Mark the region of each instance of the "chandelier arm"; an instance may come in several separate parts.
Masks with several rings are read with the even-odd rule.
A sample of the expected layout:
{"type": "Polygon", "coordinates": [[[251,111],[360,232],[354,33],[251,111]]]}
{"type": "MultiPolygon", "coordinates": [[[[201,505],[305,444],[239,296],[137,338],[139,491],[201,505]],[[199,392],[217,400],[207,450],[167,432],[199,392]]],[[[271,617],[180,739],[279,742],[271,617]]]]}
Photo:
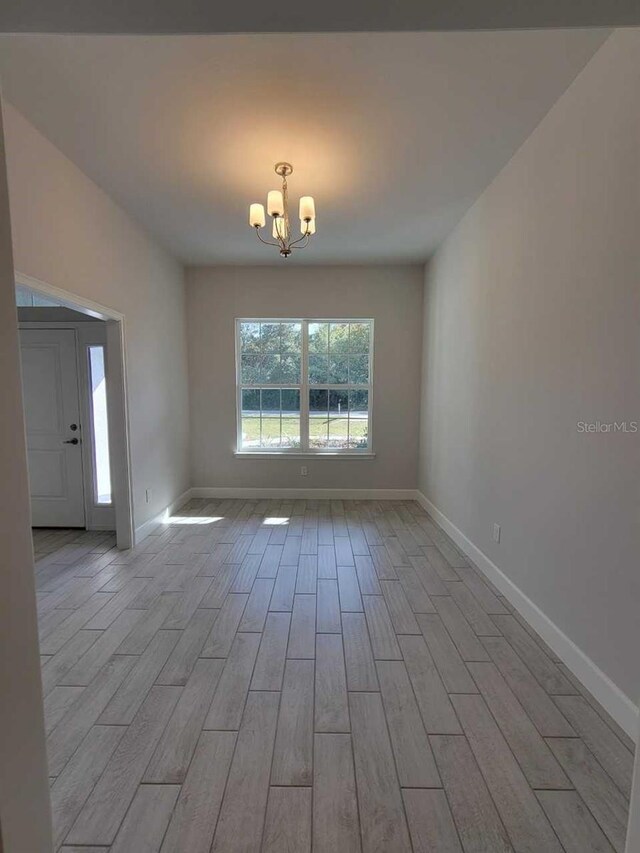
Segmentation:
{"type": "Polygon", "coordinates": [[[296,246],[300,243],[307,237],[307,242],[311,234],[309,230],[309,225],[307,222],[306,226],[307,230],[305,232],[301,237],[294,241],[290,242],[290,248],[293,247],[303,248],[303,246],[296,246]]]}
{"type": "Polygon", "coordinates": [[[282,248],[281,243],[279,242],[273,242],[265,240],[261,237],[258,229],[256,227],[255,231],[257,236],[261,243],[265,244],[263,245],[273,246],[278,248],[282,248]]]}
{"type": "Polygon", "coordinates": [[[299,238],[291,243],[290,247],[304,248],[308,243],[312,233],[308,229],[308,223],[307,225],[307,231],[299,238]],[[299,246],[296,244],[302,243],[306,238],[307,242],[303,246],[299,246]]]}
{"type": "MultiPolygon", "coordinates": [[[[275,229],[276,233],[275,238],[278,241],[277,244],[282,251],[286,251],[288,248],[285,237],[284,235],[288,234],[288,230],[286,222],[287,194],[286,196],[286,180],[283,176],[282,180],[283,186],[283,213],[281,218],[283,223],[282,234],[276,223],[275,229]]],[[[275,243],[270,245],[276,245],[275,243]]]]}
{"type": "Polygon", "coordinates": [[[302,248],[306,248],[309,243],[310,233],[308,232],[297,240],[290,244],[291,249],[295,248],[297,249],[302,248]],[[301,241],[306,239],[305,243],[301,244],[301,241]]]}
{"type": "MultiPolygon", "coordinates": [[[[281,250],[285,250],[288,248],[286,242],[285,238],[279,231],[276,224],[276,239],[281,250]]],[[[284,223],[284,218],[283,221],[284,223]]]]}
{"type": "Polygon", "coordinates": [[[287,225],[287,221],[285,217],[283,217],[283,232],[280,237],[281,245],[282,243],[282,248],[286,250],[288,248],[288,244],[289,230],[287,225]]]}

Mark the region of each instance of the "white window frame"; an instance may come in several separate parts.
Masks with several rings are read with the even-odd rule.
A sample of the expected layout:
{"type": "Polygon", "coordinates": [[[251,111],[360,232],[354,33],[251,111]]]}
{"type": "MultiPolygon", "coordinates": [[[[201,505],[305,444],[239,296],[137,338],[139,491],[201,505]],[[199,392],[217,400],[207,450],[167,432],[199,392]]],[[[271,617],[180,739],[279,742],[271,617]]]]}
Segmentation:
{"type": "Polygon", "coordinates": [[[235,455],[240,456],[265,457],[282,456],[305,457],[332,457],[373,458],[373,401],[374,375],[373,377],[375,334],[373,318],[287,318],[262,316],[257,318],[245,317],[235,319],[236,402],[236,418],[237,430],[235,455]],[[309,325],[315,323],[367,323],[370,327],[369,351],[368,356],[369,382],[365,384],[309,384],[308,379],[308,359],[309,325]],[[300,323],[302,331],[301,370],[300,383],[281,383],[272,385],[241,383],[241,346],[240,327],[241,323],[266,323],[300,323]],[[366,390],[368,394],[368,447],[361,449],[309,448],[309,388],[321,390],[337,390],[345,392],[352,390],[366,390]],[[300,390],[300,448],[242,448],[242,390],[279,390],[283,388],[300,390]]]}
{"type": "MultiPolygon", "coordinates": [[[[97,449],[95,439],[95,418],[92,389],[93,380],[90,349],[95,348],[101,348],[104,362],[105,380],[105,391],[108,380],[108,370],[106,339],[105,343],[87,341],[83,347],[86,364],[84,366],[88,416],[88,423],[90,431],[90,439],[89,443],[90,451],[89,458],[91,470],[92,493],[91,498],[93,507],[97,508],[104,507],[113,507],[113,484],[110,470],[110,479],[111,499],[105,503],[98,500],[99,495],[98,484],[98,470],[97,449]]],[[[107,441],[107,448],[109,456],[109,464],[111,461],[111,447],[107,441]]],[[[108,399],[107,401],[107,424],[109,420],[108,399]]],[[[87,444],[86,437],[83,444],[87,444]]]]}

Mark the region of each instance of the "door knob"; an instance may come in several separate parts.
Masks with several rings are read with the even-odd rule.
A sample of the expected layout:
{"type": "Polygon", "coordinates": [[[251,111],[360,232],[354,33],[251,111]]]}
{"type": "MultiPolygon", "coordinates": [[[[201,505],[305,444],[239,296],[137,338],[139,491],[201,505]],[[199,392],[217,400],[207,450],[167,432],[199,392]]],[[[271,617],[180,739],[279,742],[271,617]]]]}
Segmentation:
{"type": "Polygon", "coordinates": [[[78,429],[78,424],[74,423],[73,422],[70,426],[71,431],[75,431],[74,432],[78,429]]]}
{"type": "Polygon", "coordinates": [[[71,438],[73,439],[63,441],[63,443],[68,444],[76,445],[79,444],[79,439],[77,438],[71,438]]]}

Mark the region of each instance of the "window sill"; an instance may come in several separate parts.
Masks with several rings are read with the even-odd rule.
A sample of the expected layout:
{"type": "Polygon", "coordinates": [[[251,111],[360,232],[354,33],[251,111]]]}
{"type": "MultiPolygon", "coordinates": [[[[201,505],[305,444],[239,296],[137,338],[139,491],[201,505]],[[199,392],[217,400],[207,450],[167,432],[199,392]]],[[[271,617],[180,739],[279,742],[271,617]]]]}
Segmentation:
{"type": "Polygon", "coordinates": [[[359,459],[370,460],[375,458],[376,454],[372,452],[305,452],[277,451],[234,451],[234,456],[246,459],[252,458],[256,459],[280,459],[291,458],[298,459],[302,458],[309,459],[359,459]]]}

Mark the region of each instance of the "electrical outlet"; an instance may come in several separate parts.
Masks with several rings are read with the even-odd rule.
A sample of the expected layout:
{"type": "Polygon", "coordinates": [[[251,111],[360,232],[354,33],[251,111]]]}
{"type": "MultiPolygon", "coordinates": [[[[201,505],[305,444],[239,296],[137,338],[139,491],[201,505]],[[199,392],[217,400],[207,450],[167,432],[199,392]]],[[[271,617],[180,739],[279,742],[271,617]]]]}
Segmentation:
{"type": "Polygon", "coordinates": [[[145,491],[145,499],[147,504],[151,503],[152,490],[148,487],[145,491]]]}
{"type": "Polygon", "coordinates": [[[498,524],[494,523],[493,528],[493,540],[497,543],[501,542],[500,541],[501,533],[501,526],[498,524]]]}
{"type": "Polygon", "coordinates": [[[308,470],[307,466],[301,466],[300,470],[300,474],[303,476],[307,476],[308,474],[308,470]]]}

